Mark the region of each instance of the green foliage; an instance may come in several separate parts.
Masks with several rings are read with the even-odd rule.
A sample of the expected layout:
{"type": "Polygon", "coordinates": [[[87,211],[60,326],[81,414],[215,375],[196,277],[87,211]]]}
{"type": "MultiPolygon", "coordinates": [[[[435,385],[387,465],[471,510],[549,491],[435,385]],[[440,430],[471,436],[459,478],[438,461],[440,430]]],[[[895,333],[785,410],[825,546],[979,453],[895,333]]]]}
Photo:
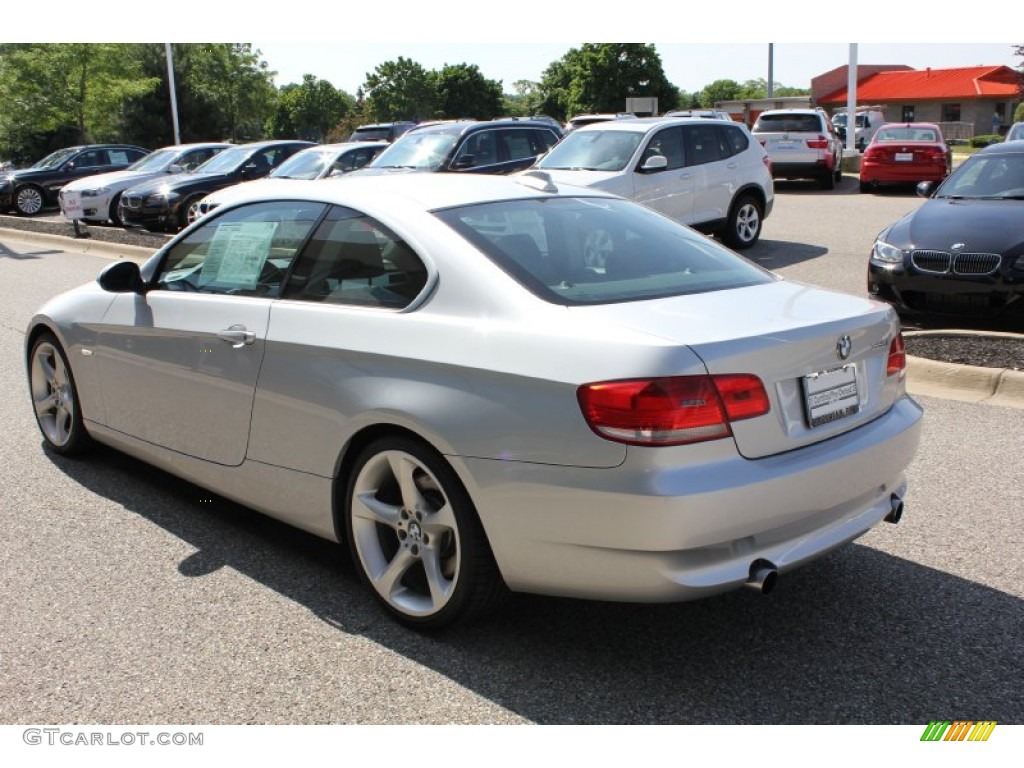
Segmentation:
{"type": "Polygon", "coordinates": [[[200,98],[218,106],[222,136],[234,141],[251,141],[261,139],[267,115],[272,112],[277,96],[272,80],[275,73],[269,70],[266,62],[261,60],[259,51],[254,51],[249,43],[216,43],[203,45],[197,52],[196,72],[191,86],[200,98]]]}
{"type": "Polygon", "coordinates": [[[975,135],[969,139],[969,146],[979,148],[1002,142],[1004,140],[1002,136],[997,134],[992,134],[990,135],[975,135]]]}
{"type": "Polygon", "coordinates": [[[400,56],[396,61],[388,61],[381,64],[371,73],[367,74],[363,89],[365,94],[367,109],[373,121],[430,120],[438,116],[438,98],[432,76],[420,64],[400,56]]]}
{"type": "Polygon", "coordinates": [[[1024,122],[1024,102],[1023,102],[1017,106],[1014,112],[1013,117],[1013,122],[1024,122]]]}
{"type": "Polygon", "coordinates": [[[313,75],[305,74],[302,84],[289,84],[280,89],[274,114],[267,122],[267,133],[275,138],[291,138],[322,142],[326,140],[331,131],[355,106],[355,99],[343,91],[336,89],[327,81],[318,79],[313,75]]]}
{"type": "Polygon", "coordinates": [[[120,140],[126,101],[150,92],[158,86],[159,80],[144,75],[138,56],[138,46],[131,44],[10,44],[0,45],[0,141],[0,153],[38,159],[53,149],[70,144],[120,140]]]}
{"type": "Polygon", "coordinates": [[[652,44],[612,43],[596,44],[588,43],[577,49],[572,49],[561,59],[550,64],[543,74],[541,85],[543,96],[540,111],[562,120],[576,114],[591,112],[620,112],[625,109],[627,97],[657,97],[659,111],[675,109],[679,95],[678,89],[669,82],[663,71],[661,60],[652,44]]]}
{"type": "Polygon", "coordinates": [[[439,110],[444,116],[456,118],[465,117],[483,120],[492,119],[501,115],[503,110],[502,85],[500,81],[489,80],[484,77],[477,66],[463,63],[456,65],[446,65],[439,71],[431,72],[439,110]]]}
{"type": "Polygon", "coordinates": [[[701,106],[705,108],[713,107],[716,102],[723,101],[734,100],[740,98],[741,86],[735,80],[728,79],[714,81],[702,89],[700,96],[701,106]]]}

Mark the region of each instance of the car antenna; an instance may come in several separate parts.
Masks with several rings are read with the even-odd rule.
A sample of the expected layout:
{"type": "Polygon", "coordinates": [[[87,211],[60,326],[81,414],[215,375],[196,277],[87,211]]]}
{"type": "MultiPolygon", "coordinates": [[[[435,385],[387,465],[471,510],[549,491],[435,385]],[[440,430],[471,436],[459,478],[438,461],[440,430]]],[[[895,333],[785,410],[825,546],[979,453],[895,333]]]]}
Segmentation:
{"type": "Polygon", "coordinates": [[[529,170],[524,172],[517,178],[526,185],[544,192],[557,193],[558,189],[554,183],[549,173],[541,170],[529,170]]]}

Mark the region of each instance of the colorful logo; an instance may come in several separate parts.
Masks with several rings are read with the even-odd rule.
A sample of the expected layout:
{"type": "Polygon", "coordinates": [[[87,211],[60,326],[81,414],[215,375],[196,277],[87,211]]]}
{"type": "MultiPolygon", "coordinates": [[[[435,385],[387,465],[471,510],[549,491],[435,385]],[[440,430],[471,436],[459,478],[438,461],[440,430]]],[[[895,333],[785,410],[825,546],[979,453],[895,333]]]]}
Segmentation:
{"type": "Polygon", "coordinates": [[[920,740],[925,741],[987,741],[998,722],[995,721],[931,721],[926,728],[920,740]]]}

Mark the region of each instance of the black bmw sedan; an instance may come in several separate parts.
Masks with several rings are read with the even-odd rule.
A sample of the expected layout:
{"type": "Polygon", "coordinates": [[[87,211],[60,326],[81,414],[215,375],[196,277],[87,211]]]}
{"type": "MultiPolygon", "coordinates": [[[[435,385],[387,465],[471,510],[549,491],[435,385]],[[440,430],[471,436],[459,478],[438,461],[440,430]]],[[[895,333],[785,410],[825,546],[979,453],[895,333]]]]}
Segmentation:
{"type": "Polygon", "coordinates": [[[988,146],[969,158],[938,186],[928,181],[918,185],[918,194],[929,198],[923,205],[878,234],[872,248],[868,268],[868,290],[871,295],[894,305],[900,311],[969,315],[994,315],[1011,309],[1024,310],[1024,142],[1008,142],[988,146]]]}

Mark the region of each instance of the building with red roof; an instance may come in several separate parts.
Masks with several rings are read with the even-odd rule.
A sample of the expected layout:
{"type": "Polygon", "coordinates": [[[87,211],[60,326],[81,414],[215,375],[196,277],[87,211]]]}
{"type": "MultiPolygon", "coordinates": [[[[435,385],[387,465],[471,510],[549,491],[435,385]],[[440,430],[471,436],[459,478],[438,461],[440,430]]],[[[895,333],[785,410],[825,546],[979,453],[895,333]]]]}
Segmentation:
{"type": "MultiPolygon", "coordinates": [[[[881,108],[887,120],[894,122],[929,122],[941,124],[947,138],[969,138],[973,135],[1003,132],[1013,120],[1014,109],[1021,100],[1022,74],[1006,66],[985,66],[939,69],[914,70],[905,68],[881,70],[876,66],[858,66],[856,97],[857,104],[881,108]]],[[[812,99],[831,113],[845,111],[848,99],[846,83],[847,68],[843,66],[812,80],[812,99]]]]}

